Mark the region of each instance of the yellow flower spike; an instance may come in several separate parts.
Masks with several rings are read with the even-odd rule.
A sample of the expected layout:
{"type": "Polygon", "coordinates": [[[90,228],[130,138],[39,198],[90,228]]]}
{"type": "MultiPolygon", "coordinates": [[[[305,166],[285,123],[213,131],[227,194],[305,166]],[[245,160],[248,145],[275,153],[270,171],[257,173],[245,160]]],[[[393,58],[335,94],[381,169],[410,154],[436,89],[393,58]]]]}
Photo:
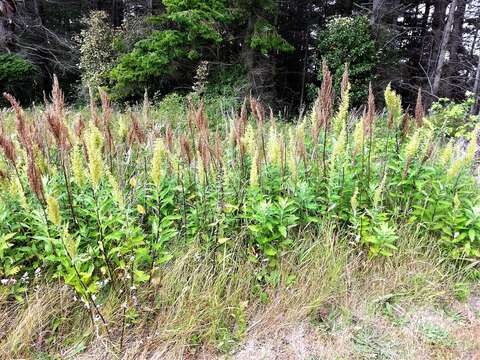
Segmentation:
{"type": "Polygon", "coordinates": [[[61,218],[59,205],[57,199],[50,195],[48,195],[46,200],[47,202],[47,210],[48,218],[54,225],[59,226],[61,223],[61,218]]]}
{"type": "Polygon", "coordinates": [[[165,153],[165,148],[161,139],[157,139],[154,146],[154,150],[151,165],[151,169],[150,174],[153,182],[157,188],[160,186],[162,175],[162,164],[165,153]]]}
{"type": "Polygon", "coordinates": [[[113,198],[115,202],[119,207],[121,209],[125,208],[124,207],[124,200],[122,191],[121,191],[118,183],[114,176],[113,176],[109,171],[107,175],[111,187],[112,195],[113,198]]]}
{"type": "Polygon", "coordinates": [[[349,96],[351,86],[349,82],[348,82],[345,90],[342,94],[341,101],[338,111],[334,119],[334,129],[336,134],[340,133],[344,127],[347,121],[349,113],[350,98],[350,94],[349,96]]]}
{"type": "Polygon", "coordinates": [[[388,85],[384,93],[384,96],[387,109],[389,113],[392,117],[394,121],[400,118],[402,111],[401,99],[400,95],[397,95],[396,92],[391,89],[391,84],[388,84],[388,85]]]}
{"type": "Polygon", "coordinates": [[[333,149],[331,160],[332,164],[333,165],[336,159],[344,154],[346,145],[346,133],[345,128],[342,128],[339,135],[335,142],[333,149]]]}
{"type": "Polygon", "coordinates": [[[90,176],[91,183],[95,191],[98,188],[103,174],[103,164],[102,153],[103,139],[102,135],[96,126],[91,123],[88,132],[87,141],[86,145],[87,145],[88,156],[89,158],[88,165],[90,176]]]}
{"type": "Polygon", "coordinates": [[[363,146],[364,140],[364,127],[363,122],[364,122],[363,118],[356,124],[355,129],[353,134],[354,154],[358,154],[361,150],[363,146]]]}
{"type": "Polygon", "coordinates": [[[77,146],[76,145],[73,151],[71,160],[73,176],[78,186],[82,187],[85,183],[85,178],[83,162],[83,157],[79,147],[77,146]]]}
{"type": "Polygon", "coordinates": [[[405,158],[407,162],[411,160],[416,154],[420,146],[421,141],[420,130],[417,130],[411,137],[405,148],[405,158]]]}
{"type": "Polygon", "coordinates": [[[137,207],[137,212],[142,215],[145,215],[146,214],[146,210],[145,209],[142,205],[138,204],[137,207]]]}
{"type": "Polygon", "coordinates": [[[267,145],[267,151],[269,162],[274,165],[279,166],[280,166],[281,162],[281,147],[279,139],[275,129],[272,127],[270,131],[269,137],[267,145]]]}
{"type": "Polygon", "coordinates": [[[449,164],[453,155],[453,140],[450,140],[443,150],[440,156],[440,160],[441,164],[445,166],[449,164]]]}
{"type": "Polygon", "coordinates": [[[460,159],[455,160],[452,165],[448,168],[447,173],[447,178],[450,182],[451,181],[458,176],[458,175],[461,171],[464,165],[464,163],[463,159],[458,158],[460,159]]]}
{"type": "Polygon", "coordinates": [[[129,181],[129,183],[131,187],[131,188],[135,188],[137,186],[137,182],[135,178],[133,176],[129,181]]]}

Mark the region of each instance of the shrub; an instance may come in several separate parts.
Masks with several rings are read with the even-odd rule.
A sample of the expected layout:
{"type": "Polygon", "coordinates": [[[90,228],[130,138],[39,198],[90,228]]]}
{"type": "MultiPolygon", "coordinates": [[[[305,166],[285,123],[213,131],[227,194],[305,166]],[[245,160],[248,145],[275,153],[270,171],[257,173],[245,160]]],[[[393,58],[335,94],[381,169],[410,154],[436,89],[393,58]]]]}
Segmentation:
{"type": "Polygon", "coordinates": [[[37,79],[35,66],[31,63],[18,55],[14,54],[0,54],[0,93],[6,92],[14,94],[20,101],[27,103],[32,100],[37,79]]]}
{"type": "Polygon", "coordinates": [[[430,115],[429,119],[433,126],[438,136],[447,138],[456,137],[464,137],[469,135],[474,128],[476,124],[480,119],[478,115],[471,115],[470,110],[475,100],[473,96],[469,96],[465,101],[457,103],[449,99],[443,98],[432,104],[430,111],[430,115]]]}
{"type": "MultiPolygon", "coordinates": [[[[369,24],[368,20],[364,15],[351,18],[341,18],[337,17],[330,20],[327,24],[326,29],[321,32],[318,36],[319,41],[317,51],[319,59],[325,60],[332,71],[335,80],[334,83],[338,94],[340,87],[344,64],[348,64],[350,70],[351,92],[351,101],[354,106],[360,105],[367,95],[368,91],[368,85],[374,78],[375,70],[378,62],[374,39],[369,24]]],[[[320,80],[324,76],[320,72],[319,76],[320,80]]]]}

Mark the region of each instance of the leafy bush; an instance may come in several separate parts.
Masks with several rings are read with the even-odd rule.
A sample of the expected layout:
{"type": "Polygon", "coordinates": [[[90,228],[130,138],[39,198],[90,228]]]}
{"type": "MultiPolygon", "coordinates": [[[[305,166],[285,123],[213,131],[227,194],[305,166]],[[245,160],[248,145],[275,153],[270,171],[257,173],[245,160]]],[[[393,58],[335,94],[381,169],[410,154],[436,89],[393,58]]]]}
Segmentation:
{"type": "MultiPolygon", "coordinates": [[[[318,36],[319,41],[317,51],[319,59],[325,60],[332,70],[335,81],[335,88],[339,90],[343,72],[344,64],[348,64],[350,71],[350,77],[352,89],[351,101],[354,106],[360,105],[367,95],[368,91],[368,84],[374,79],[377,63],[378,62],[374,39],[369,24],[368,19],[364,16],[358,16],[351,18],[343,18],[337,17],[330,20],[327,24],[326,28],[318,36]]],[[[320,72],[319,76],[320,80],[323,76],[320,72]]]]}
{"type": "Polygon", "coordinates": [[[470,115],[470,110],[475,100],[473,96],[469,96],[465,101],[458,103],[445,98],[439,100],[433,103],[430,110],[430,115],[429,119],[434,127],[436,133],[440,136],[448,138],[453,137],[464,137],[469,135],[479,120],[479,116],[470,115]]]}
{"type": "Polygon", "coordinates": [[[108,16],[105,12],[99,11],[93,11],[85,21],[86,29],[82,30],[79,36],[78,40],[80,47],[80,62],[79,66],[82,73],[82,82],[85,87],[90,87],[95,90],[100,86],[106,83],[108,72],[113,68],[118,54],[115,48],[115,31],[110,25],[108,21],[108,16]]]}
{"type": "Polygon", "coordinates": [[[36,70],[33,64],[16,54],[0,54],[0,93],[6,92],[11,93],[18,97],[19,100],[23,102],[29,102],[33,98],[36,79],[36,70]]]}

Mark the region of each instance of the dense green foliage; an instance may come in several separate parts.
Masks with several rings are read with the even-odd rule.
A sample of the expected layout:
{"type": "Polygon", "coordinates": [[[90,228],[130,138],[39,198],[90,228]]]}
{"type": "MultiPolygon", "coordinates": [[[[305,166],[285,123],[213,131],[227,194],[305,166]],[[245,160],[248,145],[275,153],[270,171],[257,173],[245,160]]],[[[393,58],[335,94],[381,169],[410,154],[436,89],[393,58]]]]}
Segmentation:
{"type": "MultiPolygon", "coordinates": [[[[319,34],[318,53],[319,58],[326,61],[334,74],[335,84],[335,88],[339,90],[344,68],[344,64],[348,64],[350,70],[352,105],[359,106],[366,97],[368,93],[368,85],[374,78],[378,61],[377,51],[373,35],[367,18],[362,16],[351,18],[334,18],[330,20],[325,29],[319,34]]],[[[322,75],[320,72],[319,76],[321,80],[322,75]]]]}
{"type": "Polygon", "coordinates": [[[30,99],[36,86],[36,69],[31,63],[19,56],[14,54],[0,54],[0,93],[8,92],[16,95],[20,101],[22,101],[30,99]]]}
{"type": "Polygon", "coordinates": [[[444,98],[432,104],[430,114],[430,118],[438,135],[446,137],[465,137],[472,131],[479,119],[479,115],[471,115],[470,113],[474,100],[473,96],[469,96],[464,102],[457,102],[444,98]]]}

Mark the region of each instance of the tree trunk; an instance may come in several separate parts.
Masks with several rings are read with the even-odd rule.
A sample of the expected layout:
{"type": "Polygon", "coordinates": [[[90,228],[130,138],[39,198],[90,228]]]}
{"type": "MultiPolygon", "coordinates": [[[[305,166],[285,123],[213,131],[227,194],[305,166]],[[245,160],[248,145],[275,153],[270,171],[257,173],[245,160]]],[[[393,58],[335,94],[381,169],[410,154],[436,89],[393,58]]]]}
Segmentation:
{"type": "Polygon", "coordinates": [[[427,72],[430,76],[433,74],[436,63],[441,45],[442,33],[445,26],[445,15],[448,3],[448,0],[438,0],[434,2],[434,11],[432,17],[432,22],[431,26],[432,30],[432,41],[430,55],[427,72]]]}
{"type": "Polygon", "coordinates": [[[449,56],[447,76],[450,79],[449,84],[446,88],[446,97],[455,97],[453,93],[456,91],[463,81],[460,71],[465,68],[465,64],[460,61],[459,54],[463,47],[463,27],[465,18],[465,14],[467,2],[466,0],[457,0],[457,7],[454,16],[453,29],[450,37],[449,46],[449,56]]]}
{"type": "Polygon", "coordinates": [[[153,0],[146,0],[146,10],[148,15],[152,15],[153,13],[153,0]]]}
{"type": "Polygon", "coordinates": [[[434,78],[432,90],[432,95],[437,96],[439,92],[442,73],[445,62],[447,47],[452,30],[453,21],[457,5],[457,0],[453,0],[450,7],[448,19],[443,32],[442,41],[440,46],[438,59],[436,67],[434,74],[434,78]]]}
{"type": "Polygon", "coordinates": [[[471,114],[474,115],[478,115],[480,111],[480,56],[478,56],[478,59],[477,68],[474,86],[473,92],[474,94],[474,100],[475,100],[471,110],[471,114]]]}
{"type": "Polygon", "coordinates": [[[9,53],[14,49],[15,45],[15,38],[14,36],[15,24],[13,20],[16,12],[15,4],[13,2],[5,1],[0,0],[0,50],[5,51],[9,53]]]}
{"type": "Polygon", "coordinates": [[[41,0],[33,0],[33,8],[36,18],[39,22],[40,26],[41,25],[43,24],[42,13],[43,11],[42,7],[41,0]]]}

